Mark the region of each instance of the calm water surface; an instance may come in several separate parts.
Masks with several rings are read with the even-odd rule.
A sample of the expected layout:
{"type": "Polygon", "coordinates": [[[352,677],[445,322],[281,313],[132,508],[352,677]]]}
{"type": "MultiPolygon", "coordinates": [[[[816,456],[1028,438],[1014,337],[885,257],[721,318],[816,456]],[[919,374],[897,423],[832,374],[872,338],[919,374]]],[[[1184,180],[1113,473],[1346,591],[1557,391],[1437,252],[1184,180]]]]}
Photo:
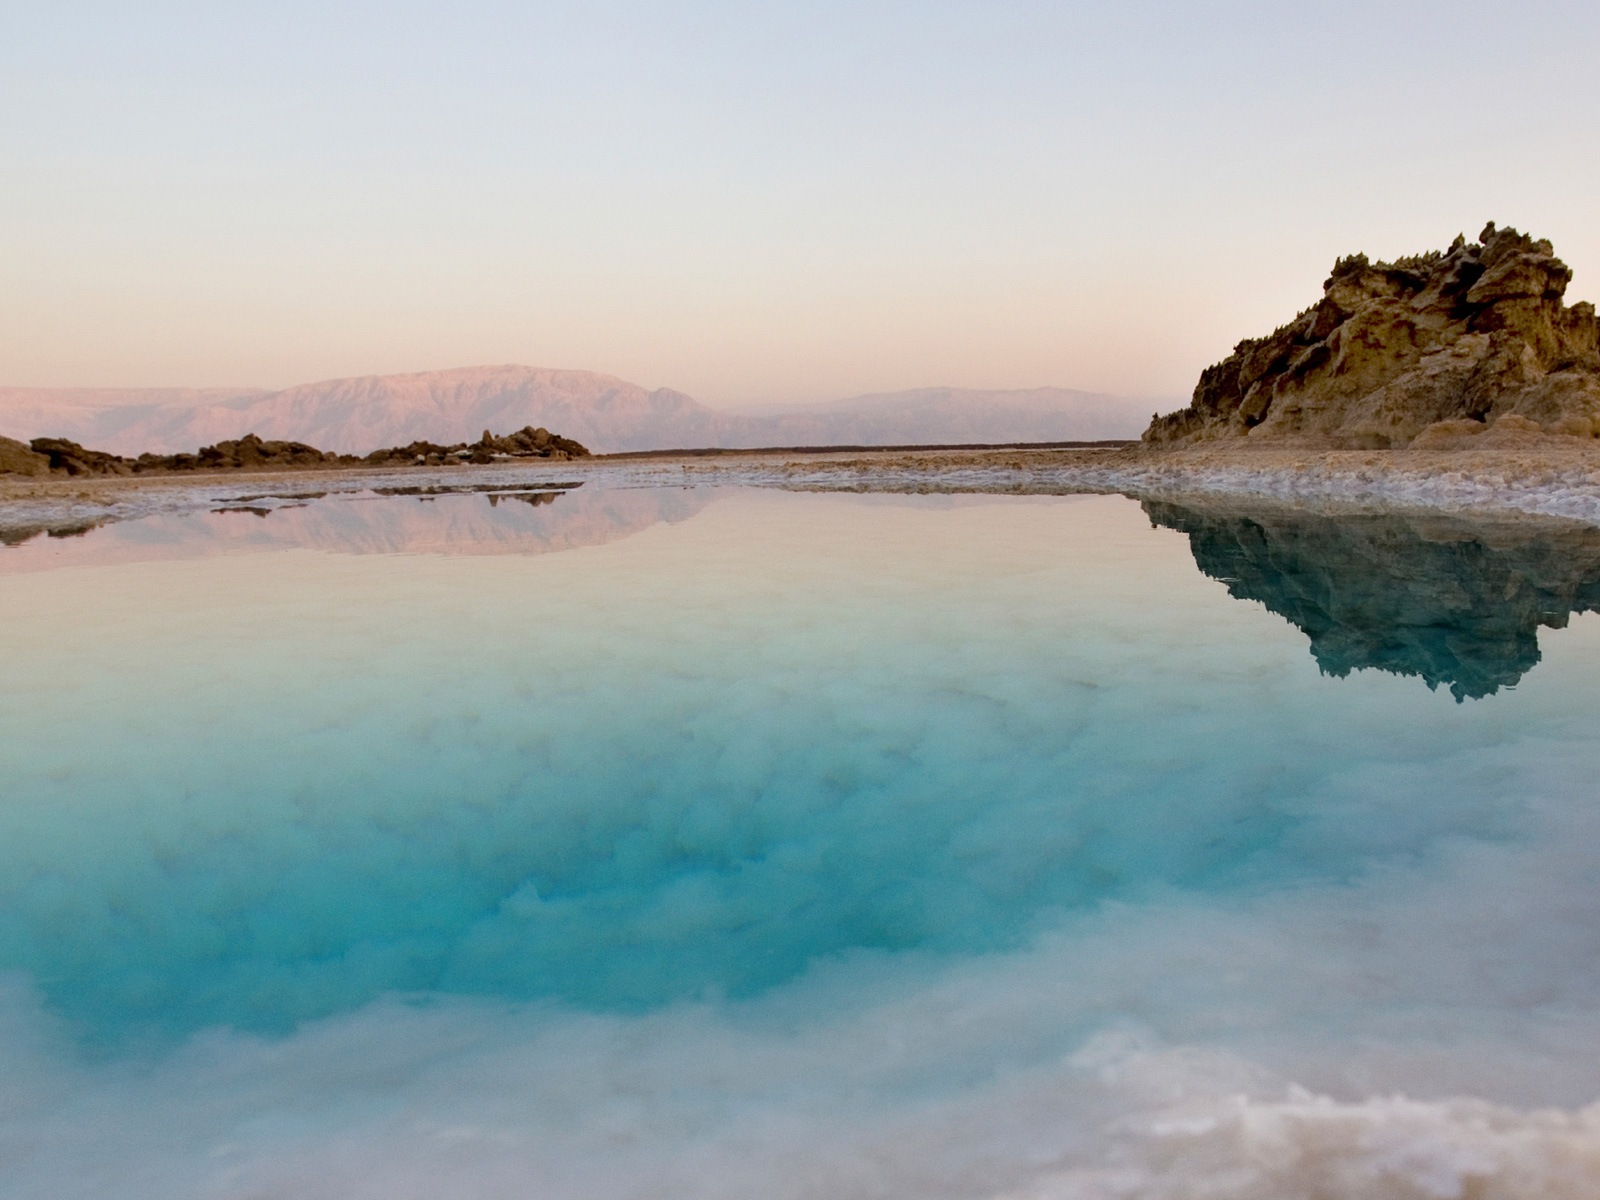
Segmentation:
{"type": "Polygon", "coordinates": [[[203,516],[149,518],[0,549],[0,1195],[36,1197],[966,1197],[1591,1195],[1599,1175],[1600,1017],[1600,622],[1600,532],[1562,524],[1326,516],[1088,497],[860,496],[588,487],[506,493],[264,499],[203,516]]]}

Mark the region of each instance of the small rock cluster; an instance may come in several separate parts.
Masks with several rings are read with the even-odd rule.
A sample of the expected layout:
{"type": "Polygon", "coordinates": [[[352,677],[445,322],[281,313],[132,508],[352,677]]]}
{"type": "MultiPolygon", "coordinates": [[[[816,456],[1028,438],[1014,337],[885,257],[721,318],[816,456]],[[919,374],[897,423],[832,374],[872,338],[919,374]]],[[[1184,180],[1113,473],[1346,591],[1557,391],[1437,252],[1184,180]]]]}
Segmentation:
{"type": "Polygon", "coordinates": [[[478,443],[447,446],[421,441],[360,456],[325,452],[302,442],[265,440],[253,434],[207,446],[192,454],[161,455],[146,453],[133,458],[88,449],[65,438],[35,438],[29,445],[0,436],[0,474],[98,476],[201,471],[284,470],[370,465],[390,466],[455,465],[465,462],[488,463],[509,458],[542,458],[562,461],[591,454],[579,442],[530,426],[511,434],[498,437],[486,430],[478,443]]]}
{"type": "Polygon", "coordinates": [[[135,470],[201,471],[251,469],[289,469],[336,464],[343,456],[321,451],[300,441],[266,441],[251,433],[239,439],[222,441],[202,448],[194,454],[157,455],[146,453],[133,460],[135,470]]]}
{"type": "Polygon", "coordinates": [[[486,429],[477,444],[462,443],[446,446],[424,441],[413,442],[407,446],[375,451],[359,461],[380,465],[447,465],[453,462],[489,463],[506,458],[540,458],[560,460],[589,456],[590,451],[578,442],[552,433],[541,427],[528,426],[511,434],[498,437],[486,429]]]}
{"type": "Polygon", "coordinates": [[[1203,372],[1187,409],[1154,418],[1143,437],[1148,444],[1242,437],[1364,448],[1406,445],[1439,421],[1487,423],[1514,414],[1547,432],[1600,437],[1600,327],[1592,303],[1563,304],[1572,270],[1553,254],[1552,243],[1489,223],[1474,243],[1458,237],[1449,249],[1383,263],[1359,254],[1336,262],[1319,302],[1267,337],[1243,340],[1228,358],[1203,372]]]}
{"type": "Polygon", "coordinates": [[[86,448],[71,440],[60,438],[35,438],[26,448],[44,469],[17,473],[47,473],[80,476],[132,475],[153,472],[216,471],[251,469],[290,469],[340,464],[349,457],[323,452],[301,442],[266,441],[251,433],[240,439],[223,441],[190,454],[159,455],[147,453],[131,458],[86,448]]]}

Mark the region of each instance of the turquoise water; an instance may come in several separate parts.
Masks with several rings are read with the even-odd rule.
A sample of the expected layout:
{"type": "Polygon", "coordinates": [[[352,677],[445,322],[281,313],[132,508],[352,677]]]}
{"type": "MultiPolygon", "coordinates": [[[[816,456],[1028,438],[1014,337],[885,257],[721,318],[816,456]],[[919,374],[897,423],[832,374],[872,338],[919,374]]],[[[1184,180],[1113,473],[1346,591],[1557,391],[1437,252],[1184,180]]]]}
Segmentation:
{"type": "MultiPolygon", "coordinates": [[[[1519,1154],[1542,1153],[1523,1109],[1594,1101],[1600,967],[1594,804],[1600,685],[1593,536],[1578,527],[1343,519],[1140,505],[1120,497],[833,496],[704,489],[610,491],[590,486],[523,496],[373,496],[125,523],[0,551],[0,1183],[3,1195],[926,1196],[1188,1194],[1171,1180],[1211,1178],[1137,1130],[1140,1115],[1246,1098],[1293,1126],[1300,1103],[1330,1105],[1365,1131],[1338,1160],[1368,1171],[1373,1128],[1409,1146],[1392,1195],[1455,1195],[1450,1181],[1505,1168],[1458,1106],[1497,1103],[1519,1154]],[[1418,1111],[1373,1108],[1400,1091],[1418,1111]]],[[[1293,1196],[1304,1155],[1259,1187],[1293,1196]]],[[[1559,1135],[1596,1154],[1583,1112],[1559,1135]]]]}

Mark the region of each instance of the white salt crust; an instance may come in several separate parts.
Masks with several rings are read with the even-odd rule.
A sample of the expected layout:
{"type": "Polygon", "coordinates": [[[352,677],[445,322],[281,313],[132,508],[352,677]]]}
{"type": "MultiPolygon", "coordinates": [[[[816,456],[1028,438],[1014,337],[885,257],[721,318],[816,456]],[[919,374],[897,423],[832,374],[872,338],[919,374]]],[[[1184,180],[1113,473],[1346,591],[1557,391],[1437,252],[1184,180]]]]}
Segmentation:
{"type": "Polygon", "coordinates": [[[447,487],[467,490],[574,483],[606,488],[671,487],[704,485],[778,487],[797,490],[1027,494],[1120,493],[1136,498],[1174,498],[1186,495],[1253,498],[1318,508],[1544,515],[1600,525],[1600,471],[1585,463],[1529,469],[1525,464],[1494,465],[1491,458],[1442,470],[1437,463],[1393,463],[1320,457],[1294,462],[1264,458],[1261,462],[1206,463],[1173,456],[1128,462],[1064,461],[1054,455],[1033,464],[1020,452],[1005,463],[973,463],[970,456],[933,454],[865,459],[860,457],[696,459],[334,474],[103,488],[76,496],[38,496],[0,500],[0,531],[56,529],[163,514],[204,511],[244,500],[269,507],[316,494],[354,494],[377,488],[447,487]]]}

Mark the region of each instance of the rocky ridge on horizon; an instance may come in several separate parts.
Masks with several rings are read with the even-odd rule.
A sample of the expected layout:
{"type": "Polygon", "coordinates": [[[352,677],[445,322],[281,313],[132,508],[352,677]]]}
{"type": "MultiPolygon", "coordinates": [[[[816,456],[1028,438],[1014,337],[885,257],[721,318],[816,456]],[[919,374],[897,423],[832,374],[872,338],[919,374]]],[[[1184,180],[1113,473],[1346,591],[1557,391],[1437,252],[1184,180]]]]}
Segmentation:
{"type": "Polygon", "coordinates": [[[509,459],[543,459],[557,462],[591,455],[589,450],[576,441],[532,426],[500,437],[485,429],[478,442],[446,445],[423,441],[355,455],[324,451],[299,441],[265,440],[253,434],[203,447],[198,452],[164,455],[147,452],[131,457],[90,449],[66,438],[35,438],[28,444],[0,436],[0,474],[96,476],[251,470],[289,470],[365,466],[396,467],[448,466],[460,463],[486,464],[509,459]]]}
{"type": "Polygon", "coordinates": [[[1426,433],[1423,444],[1450,444],[1502,419],[1528,431],[1600,437],[1600,329],[1592,303],[1564,304],[1563,297],[1573,274],[1549,243],[1490,222],[1474,243],[1459,236],[1449,249],[1376,264],[1359,254],[1336,261],[1321,300],[1269,336],[1241,341],[1227,359],[1203,371],[1188,408],[1153,418],[1143,437],[1147,444],[1169,444],[1244,437],[1358,448],[1408,445],[1426,433]]]}

